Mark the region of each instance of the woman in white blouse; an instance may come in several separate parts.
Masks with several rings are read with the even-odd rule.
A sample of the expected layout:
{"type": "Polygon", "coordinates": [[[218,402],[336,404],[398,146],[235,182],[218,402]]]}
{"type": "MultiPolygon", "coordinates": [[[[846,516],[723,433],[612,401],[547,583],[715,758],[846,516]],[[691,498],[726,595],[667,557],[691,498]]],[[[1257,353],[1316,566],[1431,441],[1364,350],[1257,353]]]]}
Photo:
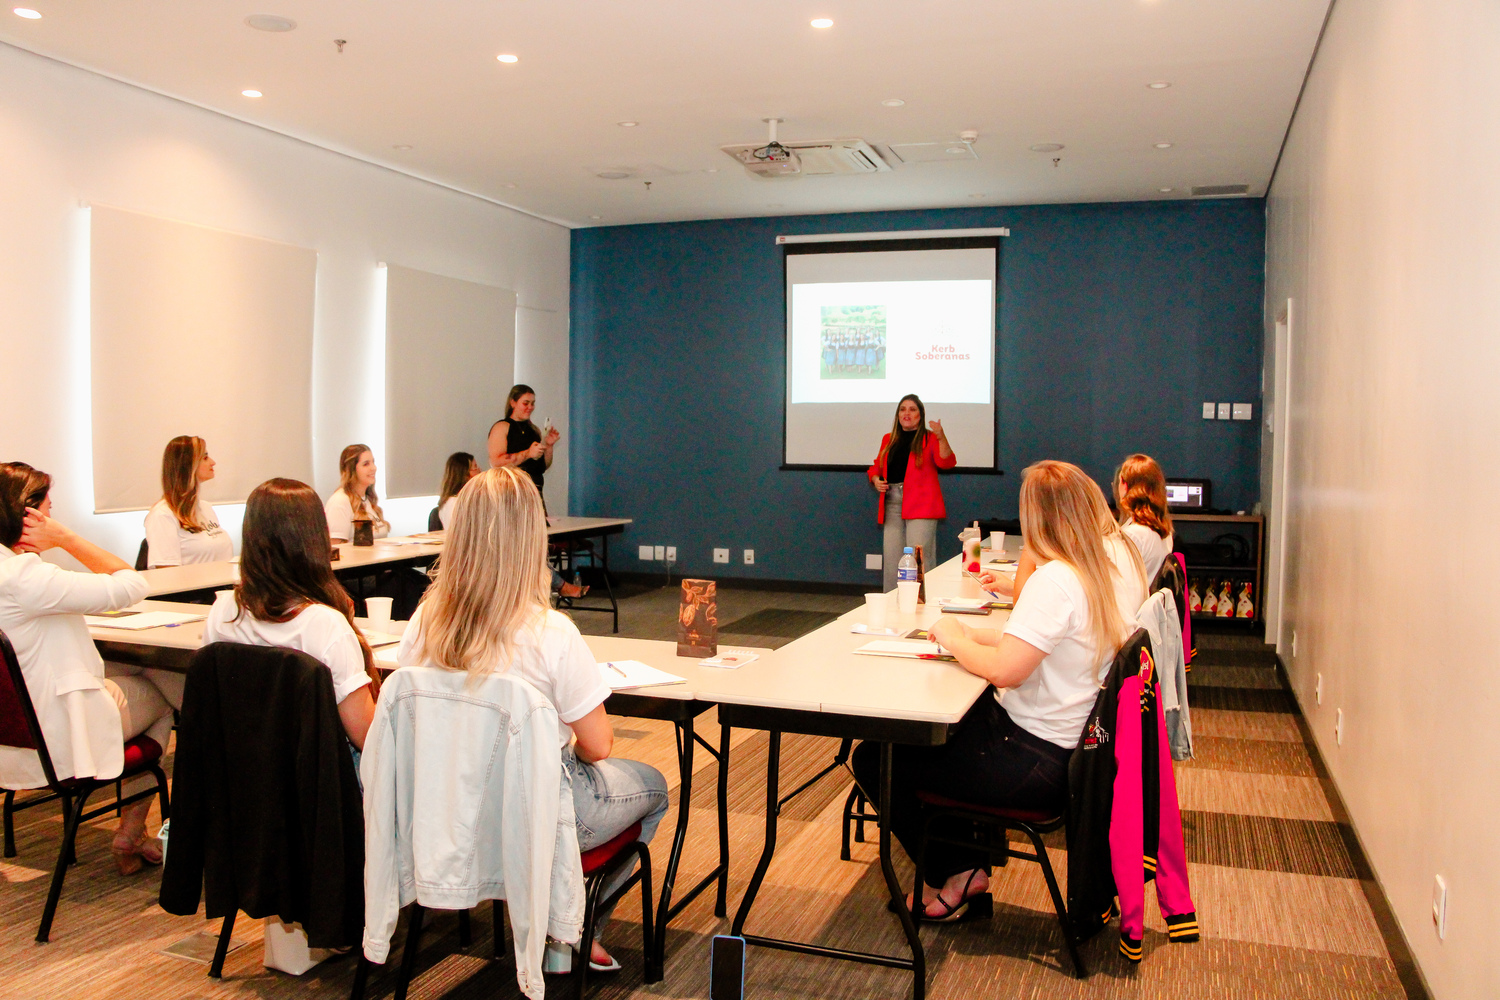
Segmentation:
{"type": "Polygon", "coordinates": [[[340,457],[340,488],[326,501],[325,512],[331,537],[334,542],[349,542],[353,537],[353,524],[356,519],[373,521],[374,538],[385,538],[389,532],[389,525],[384,519],[375,488],[377,469],[371,450],[364,444],[352,444],[343,450],[340,457]]]}
{"type": "Polygon", "coordinates": [[[462,452],[451,454],[446,462],[438,503],[439,517],[442,528],[446,530],[450,525],[457,494],[467,482],[481,471],[473,454],[462,452]]]}
{"type": "Polygon", "coordinates": [[[164,450],[161,476],[163,496],[147,513],[144,524],[147,546],[147,566],[153,568],[230,560],[233,555],[233,541],[220,525],[212,506],[200,497],[200,485],[214,478],[216,463],[209,455],[203,438],[183,435],[171,440],[164,450]]]}
{"type": "MultiPolygon", "coordinates": [[[[51,518],[50,476],[21,462],[0,464],[0,627],[15,649],[57,776],[111,779],[123,771],[123,741],[145,734],[166,750],[172,725],[172,710],[158,688],[145,675],[108,676],[83,616],[121,610],[145,598],[148,584],[121,559],[89,542],[51,518]],[[38,554],[54,548],[63,550],[84,565],[89,572],[72,572],[40,559],[38,554]]],[[[147,799],[124,806],[111,849],[121,874],[134,874],[144,863],[159,864],[162,857],[154,839],[148,839],[145,825],[151,802],[147,799]]],[[[0,747],[0,787],[17,790],[47,786],[35,751],[0,747]]],[[[129,795],[147,783],[137,778],[125,790],[129,795]]]]}
{"type": "Polygon", "coordinates": [[[1114,475],[1114,486],[1122,533],[1135,544],[1140,555],[1148,584],[1154,581],[1174,546],[1172,523],[1167,503],[1164,474],[1158,463],[1149,456],[1137,453],[1126,458],[1114,475]]]}

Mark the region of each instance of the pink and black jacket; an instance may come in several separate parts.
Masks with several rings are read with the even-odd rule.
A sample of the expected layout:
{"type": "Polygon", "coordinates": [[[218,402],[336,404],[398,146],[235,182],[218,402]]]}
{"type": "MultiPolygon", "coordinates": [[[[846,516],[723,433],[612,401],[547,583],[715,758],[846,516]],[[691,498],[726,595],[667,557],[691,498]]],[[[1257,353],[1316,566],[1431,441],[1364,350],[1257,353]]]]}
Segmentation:
{"type": "Polygon", "coordinates": [[[1142,957],[1145,883],[1155,879],[1157,899],[1172,942],[1197,941],[1200,934],[1188,882],[1180,814],[1150,641],[1144,629],[1138,629],[1116,656],[1069,765],[1068,876],[1068,911],[1076,934],[1083,939],[1100,930],[1114,915],[1117,895],[1121,920],[1121,954],[1137,963],[1142,957]]]}

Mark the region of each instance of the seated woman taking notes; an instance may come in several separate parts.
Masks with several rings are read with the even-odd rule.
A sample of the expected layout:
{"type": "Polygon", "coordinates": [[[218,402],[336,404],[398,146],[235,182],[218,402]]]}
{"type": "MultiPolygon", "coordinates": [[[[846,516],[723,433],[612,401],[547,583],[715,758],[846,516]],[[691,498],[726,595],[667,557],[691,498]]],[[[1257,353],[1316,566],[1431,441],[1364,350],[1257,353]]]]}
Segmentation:
{"type": "Polygon", "coordinates": [[[233,542],[221,527],[213,509],[200,495],[200,485],[214,478],[216,463],[209,455],[203,438],[183,435],[171,440],[164,450],[161,474],[163,498],[150,508],[144,521],[149,569],[230,560],[233,555],[233,542]]]}
{"type": "MultiPolygon", "coordinates": [[[[0,627],[14,648],[58,778],[115,778],[124,770],[124,741],[145,734],[166,751],[173,723],[171,705],[148,677],[133,675],[112,676],[96,648],[83,615],[118,611],[145,599],[148,583],[122,560],[81,537],[51,518],[50,476],[23,463],[0,463],[0,627]],[[40,553],[59,548],[81,562],[88,572],[71,572],[39,558],[40,553]]],[[[160,864],[162,857],[156,841],[146,835],[150,798],[123,806],[111,848],[118,871],[128,876],[146,864],[160,864]]],[[[15,790],[46,787],[47,783],[35,751],[0,746],[0,787],[15,790]]],[[[147,787],[149,781],[139,776],[123,789],[127,796],[147,787]]]]}
{"type": "MultiPolygon", "coordinates": [[[[974,804],[1058,812],[1067,807],[1067,765],[1097,696],[1100,679],[1125,639],[1146,596],[1146,584],[1137,551],[1116,526],[1097,484],[1075,465],[1046,460],[1027,468],[1019,497],[1024,543],[1038,564],[1002,632],[969,627],[948,616],[932,626],[932,637],[954,653],[961,668],[990,682],[992,688],[974,704],[946,745],[934,747],[896,746],[893,761],[889,828],[911,855],[917,851],[923,822],[916,792],[923,790],[974,804]]],[[[988,854],[935,842],[928,846],[923,897],[926,919],[953,920],[990,915],[988,854]]],[[[867,794],[880,786],[879,746],[864,742],[853,754],[854,771],[867,794]]]]}
{"type": "Polygon", "coordinates": [[[438,503],[439,518],[443,529],[447,529],[450,525],[457,494],[468,481],[479,473],[480,469],[473,455],[465,452],[451,454],[446,462],[438,503]]]}
{"type": "Polygon", "coordinates": [[[353,523],[356,519],[373,521],[374,538],[385,538],[389,533],[390,527],[383,517],[375,487],[377,469],[371,450],[363,444],[353,444],[344,449],[340,457],[340,488],[326,501],[325,510],[329,533],[334,542],[347,542],[353,539],[353,523]]]}
{"type": "Polygon", "coordinates": [[[256,488],[247,500],[243,526],[240,583],[231,591],[221,592],[209,615],[204,631],[204,643],[219,641],[292,648],[308,654],[330,669],[340,718],[351,746],[360,751],[372,721],[377,687],[370,648],[353,625],[353,602],[332,573],[330,537],[318,497],[311,487],[291,479],[272,479],[256,488]]]}
{"type": "MultiPolygon", "coordinates": [[[[596,660],[571,619],[549,608],[545,518],[539,492],[525,474],[511,467],[483,471],[460,491],[436,579],[406,630],[397,655],[401,666],[425,666],[480,675],[503,670],[532,684],[557,709],[564,767],[571,777],[579,846],[584,852],[605,843],[640,821],[642,842],[650,841],[668,806],[667,784],[660,772],[645,763],[611,757],[614,735],[603,704],[610,693],[596,660]]],[[[601,971],[619,968],[595,937],[590,967],[601,971]]],[[[634,866],[620,870],[603,889],[603,899],[628,877],[634,866]]],[[[607,913],[598,916],[597,928],[607,920],[607,913]]]]}

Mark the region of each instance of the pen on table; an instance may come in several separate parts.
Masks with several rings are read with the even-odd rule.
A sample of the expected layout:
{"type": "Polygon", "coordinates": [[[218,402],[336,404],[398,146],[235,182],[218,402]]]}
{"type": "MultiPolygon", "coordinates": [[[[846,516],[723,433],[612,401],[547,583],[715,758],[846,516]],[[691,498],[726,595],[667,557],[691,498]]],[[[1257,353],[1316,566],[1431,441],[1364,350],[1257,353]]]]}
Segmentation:
{"type": "Polygon", "coordinates": [[[627,675],[612,662],[607,662],[606,666],[613,670],[623,678],[627,675]]]}

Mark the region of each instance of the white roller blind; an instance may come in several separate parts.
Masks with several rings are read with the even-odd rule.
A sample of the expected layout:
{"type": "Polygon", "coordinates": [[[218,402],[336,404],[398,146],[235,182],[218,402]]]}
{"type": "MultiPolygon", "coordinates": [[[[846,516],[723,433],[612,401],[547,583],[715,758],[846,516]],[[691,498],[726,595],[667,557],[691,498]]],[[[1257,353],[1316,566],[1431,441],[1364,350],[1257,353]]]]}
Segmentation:
{"type": "Polygon", "coordinates": [[[170,438],[184,434],[204,437],[217,464],[217,476],[202,493],[211,502],[242,502],[254,487],[270,477],[285,476],[311,482],[311,363],[317,254],[311,249],[96,205],[91,210],[91,349],[94,498],[97,512],[147,508],[160,497],[161,454],[170,438]]]}
{"type": "Polygon", "coordinates": [[[515,291],[392,265],[387,272],[386,330],[387,452],[385,457],[387,491],[392,498],[437,494],[446,457],[457,450],[471,452],[485,468],[486,435],[491,424],[501,416],[514,371],[516,295],[515,291]]]}

